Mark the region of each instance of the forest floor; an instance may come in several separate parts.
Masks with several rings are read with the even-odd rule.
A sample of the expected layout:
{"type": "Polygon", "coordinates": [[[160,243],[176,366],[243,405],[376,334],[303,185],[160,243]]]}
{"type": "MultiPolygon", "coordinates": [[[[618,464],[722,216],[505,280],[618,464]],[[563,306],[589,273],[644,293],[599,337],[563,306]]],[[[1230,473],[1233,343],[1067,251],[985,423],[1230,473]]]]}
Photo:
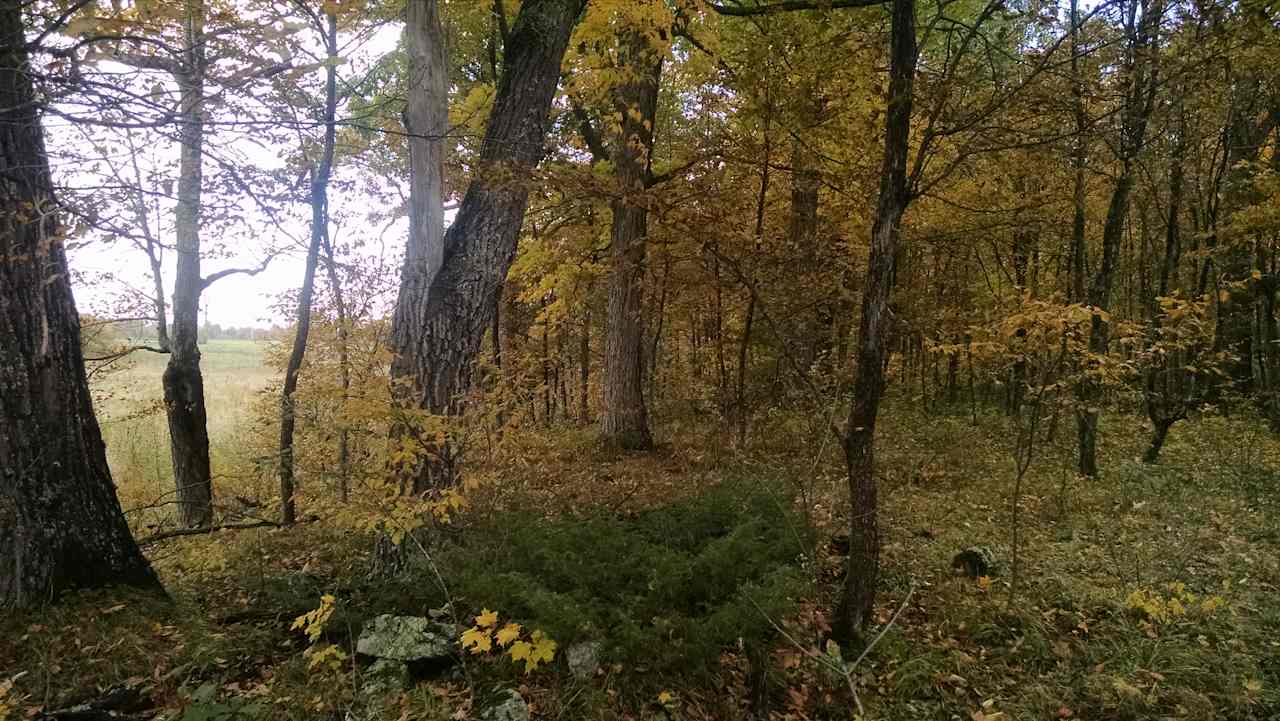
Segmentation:
{"type": "Polygon", "coordinates": [[[825,636],[842,565],[838,540],[847,509],[838,445],[803,413],[778,413],[759,418],[746,451],[733,451],[710,423],[667,423],[657,453],[625,456],[599,449],[588,429],[511,431],[491,456],[473,461],[467,509],[409,549],[408,569],[393,578],[370,575],[373,536],[329,517],[287,529],[259,528],[168,540],[147,549],[172,598],[168,602],[121,591],[82,593],[51,609],[0,622],[0,719],[37,717],[128,684],[154,709],[130,718],[217,719],[472,719],[474,691],[499,683],[520,689],[538,719],[851,719],[861,703],[867,719],[1082,719],[1278,719],[1280,710],[1280,444],[1253,418],[1208,416],[1176,426],[1159,466],[1139,462],[1145,436],[1136,416],[1103,416],[1102,478],[1084,483],[1071,472],[1071,424],[1063,418],[1053,440],[1043,440],[1016,497],[1011,423],[993,410],[922,408],[916,399],[894,397],[879,432],[884,554],[877,622],[889,627],[873,650],[848,674],[825,636]],[[497,651],[468,655],[463,669],[416,684],[409,692],[369,696],[359,691],[366,664],[351,652],[362,621],[382,612],[421,615],[443,606],[466,628],[483,609],[542,632],[560,644],[553,661],[530,673],[497,651]],[[319,639],[349,655],[319,662],[293,619],[319,606],[323,594],[333,595],[335,610],[319,639]],[[990,546],[998,561],[990,576],[974,579],[953,572],[951,557],[972,545],[990,546]],[[602,664],[586,678],[569,673],[564,650],[583,641],[600,641],[602,664]]]}

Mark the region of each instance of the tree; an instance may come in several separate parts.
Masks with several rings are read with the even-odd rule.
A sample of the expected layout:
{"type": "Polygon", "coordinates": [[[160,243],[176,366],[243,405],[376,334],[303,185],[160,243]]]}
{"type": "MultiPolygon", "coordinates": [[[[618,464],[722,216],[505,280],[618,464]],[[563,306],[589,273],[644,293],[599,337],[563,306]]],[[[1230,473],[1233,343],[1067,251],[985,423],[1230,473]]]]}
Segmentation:
{"type": "MultiPolygon", "coordinates": [[[[1092,364],[1099,363],[1106,354],[1110,335],[1108,312],[1110,306],[1124,232],[1137,171],[1137,159],[1145,144],[1147,123],[1155,103],[1159,33],[1164,7],[1161,0],[1126,0],[1120,3],[1126,46],[1119,77],[1121,100],[1119,137],[1115,145],[1119,171],[1115,178],[1103,229],[1102,254],[1085,296],[1086,301],[1094,310],[1089,346],[1092,364]]],[[[1081,407],[1077,413],[1079,449],[1078,470],[1083,476],[1094,476],[1098,473],[1096,454],[1100,389],[1096,382],[1086,379],[1080,390],[1081,407]]]]}
{"type": "MultiPolygon", "coordinates": [[[[281,398],[280,417],[279,472],[281,503],[281,522],[287,525],[296,522],[295,485],[293,455],[293,439],[296,422],[293,398],[306,349],[310,328],[315,279],[321,247],[327,244],[329,219],[328,204],[328,187],[333,168],[336,137],[336,65],[338,57],[337,18],[331,10],[320,16],[313,16],[326,50],[325,77],[325,91],[323,109],[324,132],[320,157],[310,171],[311,236],[305,263],[304,277],[299,293],[294,341],[287,364],[281,398]]],[[[341,294],[338,285],[334,281],[334,292],[341,294]]],[[[332,256],[328,262],[332,273],[332,256]]]]}
{"type": "Polygon", "coordinates": [[[604,363],[602,381],[603,405],[600,421],[604,442],[628,450],[648,450],[653,447],[643,392],[644,346],[643,285],[647,237],[647,213],[643,197],[649,176],[662,58],[641,31],[631,29],[619,41],[619,70],[625,79],[614,91],[614,113],[619,116],[619,132],[613,142],[611,156],[618,195],[610,204],[612,219],[604,363]]]}
{"type": "Polygon", "coordinates": [[[910,152],[914,78],[917,58],[914,0],[893,0],[890,36],[888,100],[879,193],[871,233],[871,245],[863,293],[853,397],[843,442],[850,500],[850,552],[843,592],[837,609],[835,631],[839,638],[850,639],[860,634],[871,621],[879,570],[878,490],[874,472],[874,433],[884,388],[884,367],[894,321],[889,302],[901,230],[900,225],[910,197],[907,172],[910,152]]]}
{"type": "Polygon", "coordinates": [[[132,539],[115,494],[99,427],[93,411],[80,344],[79,317],[74,303],[36,96],[33,88],[21,3],[7,0],[0,4],[0,348],[0,576],[0,608],[20,608],[43,603],[70,589],[120,584],[160,590],[159,581],[132,539]]]}
{"type": "MultiPolygon", "coordinates": [[[[492,318],[495,296],[513,260],[529,194],[525,176],[542,157],[549,113],[569,36],[585,4],[584,0],[533,0],[523,3],[504,45],[501,75],[480,150],[478,175],[471,181],[452,225],[444,235],[441,267],[430,277],[427,292],[398,299],[392,333],[395,358],[390,369],[399,407],[445,417],[459,415],[463,406],[462,394],[471,386],[471,368],[492,318]]],[[[459,447],[426,432],[419,439],[424,454],[407,473],[408,486],[417,491],[454,484],[459,470],[459,447]]],[[[404,268],[412,287],[414,275],[430,267],[425,263],[404,268]]],[[[405,258],[426,258],[427,248],[413,250],[405,258]]]]}

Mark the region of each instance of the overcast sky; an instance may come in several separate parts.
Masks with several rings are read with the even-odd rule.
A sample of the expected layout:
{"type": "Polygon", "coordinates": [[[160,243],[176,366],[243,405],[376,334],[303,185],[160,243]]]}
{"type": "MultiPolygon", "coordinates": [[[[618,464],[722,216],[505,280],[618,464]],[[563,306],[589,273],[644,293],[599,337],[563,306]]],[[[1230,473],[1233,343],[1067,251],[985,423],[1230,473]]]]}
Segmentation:
{"type": "MultiPolygon", "coordinates": [[[[256,229],[236,231],[234,238],[219,238],[211,227],[202,229],[201,243],[206,249],[221,241],[236,253],[232,258],[206,258],[201,262],[204,277],[225,268],[259,266],[266,247],[293,247],[274,257],[267,269],[255,275],[230,275],[206,288],[201,299],[201,320],[225,326],[267,327],[292,324],[293,318],[275,311],[277,297],[300,286],[304,270],[305,245],[288,243],[287,235],[305,241],[310,233],[307,222],[288,222],[283,233],[272,229],[248,198],[238,200],[239,210],[256,229]]],[[[131,289],[149,295],[153,286],[146,254],[123,239],[108,244],[92,234],[69,243],[69,262],[76,276],[75,295],[80,312],[119,317],[118,300],[131,289]]],[[[71,126],[71,122],[50,113],[44,120],[55,178],[61,186],[91,188],[105,182],[59,154],[65,143],[77,143],[80,155],[101,138],[114,138],[102,152],[113,155],[118,162],[130,154],[116,134],[71,126]]],[[[258,137],[221,132],[212,151],[228,157],[240,156],[259,168],[279,167],[285,149],[262,146],[258,137]]],[[[402,29],[396,24],[383,26],[372,35],[361,39],[359,49],[343,50],[347,63],[339,67],[339,76],[360,72],[373,60],[395,48],[402,29]]],[[[371,243],[368,252],[401,255],[408,227],[402,219],[391,226],[363,227],[348,226],[337,230],[336,243],[357,232],[371,243]]],[[[146,163],[176,165],[178,146],[172,139],[155,132],[144,135],[148,149],[139,156],[146,172],[146,163]]],[[[374,201],[356,194],[331,192],[330,207],[336,211],[342,207],[357,212],[374,201]]],[[[172,202],[159,209],[164,225],[157,234],[163,242],[172,246],[172,202]]],[[[172,296],[176,255],[171,249],[165,252],[163,274],[167,295],[172,296]]],[[[309,217],[309,210],[304,205],[296,209],[302,219],[309,217]]],[[[154,75],[140,76],[139,83],[155,83],[154,75]]],[[[212,173],[211,163],[206,161],[206,173],[212,173]]]]}

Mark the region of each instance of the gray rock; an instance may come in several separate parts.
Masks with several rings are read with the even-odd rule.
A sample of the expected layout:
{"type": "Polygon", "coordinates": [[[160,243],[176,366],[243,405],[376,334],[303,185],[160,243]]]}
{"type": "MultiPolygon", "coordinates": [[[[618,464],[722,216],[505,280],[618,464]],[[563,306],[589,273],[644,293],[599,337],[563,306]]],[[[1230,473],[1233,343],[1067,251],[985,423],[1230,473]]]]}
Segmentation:
{"type": "Polygon", "coordinates": [[[483,697],[480,701],[479,708],[476,718],[482,721],[530,721],[530,710],[527,703],[519,693],[513,689],[497,689],[483,697]]]}
{"type": "Polygon", "coordinates": [[[409,687],[410,678],[407,664],[403,661],[388,659],[378,659],[362,673],[361,691],[365,695],[371,697],[382,696],[401,692],[409,687]]]}
{"type": "Polygon", "coordinates": [[[457,632],[448,625],[422,617],[382,615],[374,618],[366,623],[357,642],[356,651],[360,654],[376,658],[400,661],[435,661],[448,659],[454,655],[457,645],[457,632]]]}
{"type": "Polygon", "coordinates": [[[570,672],[577,680],[584,680],[592,678],[600,667],[600,654],[602,646],[599,641],[582,641],[570,645],[566,650],[565,654],[570,672]]]}

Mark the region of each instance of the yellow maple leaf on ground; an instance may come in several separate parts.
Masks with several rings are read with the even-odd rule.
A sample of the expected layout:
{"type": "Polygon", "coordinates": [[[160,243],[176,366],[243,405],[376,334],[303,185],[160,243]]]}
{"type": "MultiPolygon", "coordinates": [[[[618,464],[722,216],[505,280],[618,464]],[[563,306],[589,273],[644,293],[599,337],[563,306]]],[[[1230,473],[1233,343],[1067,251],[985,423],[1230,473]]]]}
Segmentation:
{"type": "Polygon", "coordinates": [[[508,623],[502,629],[498,631],[495,637],[498,645],[504,648],[508,646],[518,638],[521,632],[522,628],[519,624],[513,623],[508,623]]]}
{"type": "Polygon", "coordinates": [[[489,631],[478,627],[474,627],[462,633],[461,639],[463,647],[470,650],[472,654],[477,654],[489,651],[492,647],[492,640],[489,631]]]}
{"type": "Polygon", "coordinates": [[[481,613],[476,618],[476,626],[480,628],[491,628],[496,625],[498,616],[497,612],[486,609],[482,609],[481,613]]]}

